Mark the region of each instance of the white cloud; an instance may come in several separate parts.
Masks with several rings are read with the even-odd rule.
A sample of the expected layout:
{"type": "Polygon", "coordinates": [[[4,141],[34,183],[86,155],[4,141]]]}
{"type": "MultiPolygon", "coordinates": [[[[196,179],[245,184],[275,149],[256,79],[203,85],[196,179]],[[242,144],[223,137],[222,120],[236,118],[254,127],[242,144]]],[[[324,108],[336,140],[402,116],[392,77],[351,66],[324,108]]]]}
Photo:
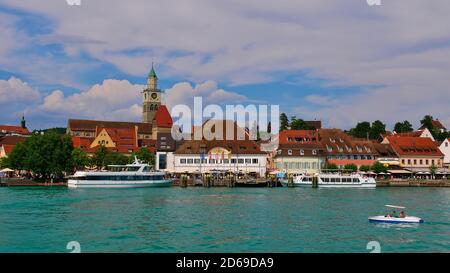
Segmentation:
{"type": "Polygon", "coordinates": [[[19,102],[31,102],[39,100],[41,96],[39,92],[31,87],[26,83],[21,80],[14,77],[12,77],[8,80],[0,80],[0,104],[9,104],[19,102]]]}
{"type": "Polygon", "coordinates": [[[220,89],[215,81],[210,80],[200,84],[193,86],[189,83],[185,82],[175,84],[172,88],[166,90],[164,96],[164,103],[168,105],[169,109],[170,109],[176,105],[181,104],[192,106],[195,97],[202,97],[204,107],[208,104],[216,104],[223,105],[227,103],[241,103],[247,100],[245,96],[232,92],[227,91],[220,89]]]}
{"type": "Polygon", "coordinates": [[[140,120],[139,106],[141,97],[140,93],[144,86],[132,84],[128,81],[124,80],[111,80],[105,80],[102,84],[98,84],[93,86],[87,90],[67,96],[60,90],[54,90],[51,94],[44,98],[44,102],[38,109],[44,112],[59,113],[67,117],[73,117],[99,119],[140,120]]]}
{"type": "MultiPolygon", "coordinates": [[[[117,80],[109,79],[100,84],[95,85],[84,91],[67,96],[61,90],[56,90],[44,98],[43,102],[34,112],[59,114],[66,118],[81,118],[96,119],[119,120],[129,120],[140,121],[142,113],[142,101],[141,92],[145,86],[131,83],[125,80],[117,80]]],[[[194,96],[202,96],[205,105],[213,103],[220,104],[237,101],[245,101],[246,97],[233,92],[229,92],[219,88],[216,82],[212,81],[208,81],[193,86],[188,82],[177,83],[173,87],[166,90],[163,96],[163,103],[168,105],[169,109],[177,104],[192,105],[194,96]]]]}

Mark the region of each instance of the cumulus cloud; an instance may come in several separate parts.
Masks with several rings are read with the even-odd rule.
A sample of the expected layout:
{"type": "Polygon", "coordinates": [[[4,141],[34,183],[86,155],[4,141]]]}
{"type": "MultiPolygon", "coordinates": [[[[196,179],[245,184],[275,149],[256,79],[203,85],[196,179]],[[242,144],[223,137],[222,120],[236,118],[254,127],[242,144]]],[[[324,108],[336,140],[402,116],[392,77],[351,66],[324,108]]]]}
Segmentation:
{"type": "Polygon", "coordinates": [[[14,77],[12,77],[8,80],[0,80],[0,104],[8,104],[18,102],[27,102],[39,100],[41,96],[39,92],[31,87],[26,83],[21,80],[14,77]]]}
{"type": "Polygon", "coordinates": [[[137,120],[140,118],[140,93],[143,89],[142,85],[133,84],[126,80],[115,80],[109,79],[100,84],[95,85],[87,90],[67,96],[62,91],[58,90],[53,91],[50,95],[46,96],[43,103],[38,109],[44,112],[59,113],[67,117],[73,117],[97,119],[137,120]]]}
{"type": "Polygon", "coordinates": [[[237,93],[226,91],[218,87],[218,84],[214,81],[211,80],[198,84],[194,86],[187,82],[183,82],[175,84],[172,88],[166,90],[164,96],[164,102],[168,105],[169,109],[176,105],[181,104],[192,106],[194,97],[202,97],[204,105],[209,104],[218,104],[223,105],[227,103],[241,103],[247,99],[246,97],[237,93]]]}

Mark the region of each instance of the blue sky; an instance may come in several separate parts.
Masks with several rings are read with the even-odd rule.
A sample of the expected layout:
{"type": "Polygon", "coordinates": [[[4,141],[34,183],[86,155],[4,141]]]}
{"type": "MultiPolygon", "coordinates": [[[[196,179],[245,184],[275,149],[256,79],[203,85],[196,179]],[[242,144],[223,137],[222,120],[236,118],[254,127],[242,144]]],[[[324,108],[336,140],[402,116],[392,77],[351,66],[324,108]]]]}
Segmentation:
{"type": "Polygon", "coordinates": [[[145,83],[147,74],[153,61],[159,76],[161,88],[167,90],[165,101],[170,107],[180,103],[191,104],[193,95],[203,95],[207,103],[227,104],[244,103],[279,104],[282,112],[306,119],[321,119],[327,127],[349,128],[359,121],[381,119],[391,127],[397,121],[410,120],[415,126],[423,115],[432,114],[450,126],[450,99],[448,95],[450,64],[449,18],[450,4],[444,0],[422,1],[411,0],[383,1],[383,6],[368,6],[365,1],[337,0],[223,1],[156,1],[82,0],[82,6],[68,6],[64,0],[0,0],[0,120],[0,124],[17,124],[24,112],[30,128],[65,126],[68,118],[140,120],[140,91],[145,83]]]}

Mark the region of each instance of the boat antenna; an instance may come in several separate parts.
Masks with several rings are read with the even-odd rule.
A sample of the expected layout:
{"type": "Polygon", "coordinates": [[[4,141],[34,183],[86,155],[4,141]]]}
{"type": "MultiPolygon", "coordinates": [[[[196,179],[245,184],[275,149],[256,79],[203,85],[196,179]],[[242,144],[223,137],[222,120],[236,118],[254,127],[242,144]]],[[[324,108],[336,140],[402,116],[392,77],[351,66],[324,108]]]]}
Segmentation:
{"type": "Polygon", "coordinates": [[[135,164],[140,164],[139,160],[138,159],[136,155],[135,157],[135,164]]]}

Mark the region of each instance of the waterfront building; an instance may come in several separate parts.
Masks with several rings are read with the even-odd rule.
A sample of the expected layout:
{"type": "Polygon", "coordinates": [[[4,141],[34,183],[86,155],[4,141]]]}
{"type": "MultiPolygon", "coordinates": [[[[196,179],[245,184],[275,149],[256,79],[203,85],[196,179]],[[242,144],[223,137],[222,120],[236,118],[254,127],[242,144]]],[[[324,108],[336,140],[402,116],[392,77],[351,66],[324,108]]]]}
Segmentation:
{"type": "Polygon", "coordinates": [[[323,147],[327,160],[328,164],[336,164],[339,168],[343,168],[349,164],[353,164],[359,167],[366,165],[371,165],[376,162],[379,155],[372,141],[361,139],[357,139],[350,136],[340,129],[319,129],[318,134],[319,142],[323,147]]]}
{"type": "Polygon", "coordinates": [[[0,125],[0,137],[3,136],[30,136],[31,134],[29,130],[27,129],[26,125],[26,121],[24,116],[23,115],[20,126],[8,125],[0,125]]]}
{"type": "Polygon", "coordinates": [[[450,138],[447,138],[440,144],[439,149],[444,155],[444,158],[443,163],[444,167],[449,168],[450,170],[450,138]]]}
{"type": "Polygon", "coordinates": [[[317,130],[286,130],[281,132],[280,132],[278,137],[279,145],[273,156],[274,167],[278,170],[287,173],[303,173],[310,174],[319,173],[321,169],[325,166],[326,157],[322,145],[319,143],[317,130]]]}
{"type": "Polygon", "coordinates": [[[12,135],[8,135],[6,136],[0,137],[0,158],[4,158],[8,156],[16,145],[25,141],[27,138],[26,136],[12,135]]]}
{"type": "MultiPolygon", "coordinates": [[[[208,173],[216,171],[225,172],[244,173],[262,177],[266,175],[267,160],[267,156],[265,152],[261,151],[258,143],[250,139],[249,135],[233,121],[227,120],[223,121],[221,120],[213,121],[209,120],[200,127],[204,130],[206,126],[211,126],[211,132],[220,132],[222,137],[216,137],[212,139],[203,137],[199,140],[192,139],[183,141],[175,151],[165,153],[165,166],[159,162],[161,158],[157,157],[157,166],[159,170],[164,170],[173,173],[208,173]],[[227,128],[233,128],[234,136],[233,140],[227,140],[227,128]],[[236,138],[238,134],[244,135],[243,139],[236,138]]],[[[194,136],[195,130],[192,134],[194,136]]]]}
{"type": "Polygon", "coordinates": [[[439,169],[441,169],[443,165],[444,155],[439,149],[435,141],[429,138],[405,136],[397,136],[387,136],[385,140],[386,144],[389,144],[399,159],[400,167],[415,173],[420,172],[429,172],[431,167],[434,166],[439,169]]]}

